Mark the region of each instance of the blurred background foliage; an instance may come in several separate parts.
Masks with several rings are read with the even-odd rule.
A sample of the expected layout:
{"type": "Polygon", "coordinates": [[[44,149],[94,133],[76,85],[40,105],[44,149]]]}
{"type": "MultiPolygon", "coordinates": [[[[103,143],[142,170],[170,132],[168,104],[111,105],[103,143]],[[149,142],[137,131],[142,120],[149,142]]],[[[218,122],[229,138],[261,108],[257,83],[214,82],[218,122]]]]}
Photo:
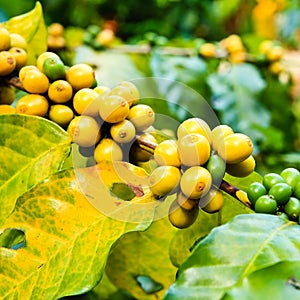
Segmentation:
{"type": "MultiPolygon", "coordinates": [[[[62,23],[68,34],[68,42],[77,46],[71,50],[72,56],[65,55],[68,51],[60,51],[61,56],[67,60],[71,57],[73,62],[87,62],[95,67],[97,78],[100,84],[112,85],[122,80],[132,80],[143,77],[163,77],[183,83],[202,95],[214,109],[221,123],[226,123],[236,130],[247,134],[255,141],[255,152],[257,163],[257,170],[262,173],[279,171],[286,166],[300,167],[300,78],[299,74],[300,56],[298,52],[300,45],[300,2],[296,0],[151,0],[142,3],[134,0],[123,1],[117,0],[40,0],[43,7],[45,21],[48,26],[54,22],[62,23]],[[275,41],[284,47],[287,54],[284,59],[285,68],[292,73],[283,72],[279,75],[271,72],[268,64],[249,60],[233,64],[222,58],[204,59],[196,49],[205,42],[218,43],[231,34],[236,34],[241,37],[248,53],[257,56],[259,43],[267,39],[275,41]],[[108,27],[115,31],[118,45],[148,45],[145,51],[123,51],[119,52],[107,47],[96,48],[84,46],[82,40],[84,33],[92,24],[101,28],[108,27]],[[170,55],[160,50],[160,46],[176,47],[176,51],[170,55]],[[188,49],[188,52],[179,52],[178,48],[188,49]]],[[[183,87],[170,84],[158,87],[162,96],[166,99],[172,98],[168,105],[163,102],[156,102],[152,100],[156,110],[168,114],[180,122],[187,117],[187,113],[177,108],[185,103],[187,108],[197,104],[192,98],[186,97],[183,87]]],[[[0,21],[26,12],[33,8],[35,0],[0,0],[0,21]]]]}

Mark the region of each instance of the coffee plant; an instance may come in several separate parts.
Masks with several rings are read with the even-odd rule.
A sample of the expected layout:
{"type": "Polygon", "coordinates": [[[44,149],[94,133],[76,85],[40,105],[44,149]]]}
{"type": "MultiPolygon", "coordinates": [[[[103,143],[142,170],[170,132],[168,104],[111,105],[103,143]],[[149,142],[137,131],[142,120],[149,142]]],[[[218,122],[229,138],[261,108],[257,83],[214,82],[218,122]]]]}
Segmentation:
{"type": "Polygon", "coordinates": [[[0,223],[0,299],[250,299],[299,297],[300,172],[296,130],[290,129],[289,138],[282,135],[287,126],[296,124],[297,115],[285,122],[292,112],[286,109],[292,76],[283,64],[284,45],[272,40],[259,40],[253,52],[239,35],[231,35],[219,41],[193,40],[193,48],[170,47],[172,42],[148,33],[145,46],[134,48],[111,43],[117,39],[113,30],[90,25],[82,33],[82,44],[70,50],[68,30],[58,23],[45,26],[41,4],[37,2],[34,9],[0,24],[0,202],[1,206],[0,223]],[[271,107],[267,96],[271,85],[283,101],[271,107]],[[282,164],[274,170],[266,172],[279,152],[284,163],[290,157],[289,166],[282,164]],[[137,55],[147,55],[148,66],[138,64],[137,55]],[[72,62],[65,57],[68,51],[75,53],[72,62]],[[281,152],[289,142],[286,156],[281,152]],[[137,80],[141,73],[145,78],[137,80]]]}

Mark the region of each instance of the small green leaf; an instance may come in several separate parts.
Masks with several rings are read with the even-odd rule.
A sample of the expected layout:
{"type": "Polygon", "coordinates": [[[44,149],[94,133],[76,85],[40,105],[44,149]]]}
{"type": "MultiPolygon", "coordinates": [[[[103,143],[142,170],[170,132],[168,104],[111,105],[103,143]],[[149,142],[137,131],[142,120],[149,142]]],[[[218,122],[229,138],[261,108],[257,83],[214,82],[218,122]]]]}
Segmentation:
{"type": "Polygon", "coordinates": [[[113,195],[123,200],[129,201],[133,199],[136,195],[133,190],[128,184],[120,182],[116,182],[114,183],[113,183],[110,189],[110,190],[112,194],[113,195]]]}

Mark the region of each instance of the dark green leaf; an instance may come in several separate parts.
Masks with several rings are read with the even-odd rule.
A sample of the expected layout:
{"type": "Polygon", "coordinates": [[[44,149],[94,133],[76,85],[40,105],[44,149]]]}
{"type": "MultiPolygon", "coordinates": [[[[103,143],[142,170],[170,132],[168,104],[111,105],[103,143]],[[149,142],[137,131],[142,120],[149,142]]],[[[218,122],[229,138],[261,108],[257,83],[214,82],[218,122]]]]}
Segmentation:
{"type": "Polygon", "coordinates": [[[110,189],[110,190],[113,195],[123,200],[129,201],[133,199],[136,195],[133,190],[128,184],[119,182],[114,182],[110,189]]]}

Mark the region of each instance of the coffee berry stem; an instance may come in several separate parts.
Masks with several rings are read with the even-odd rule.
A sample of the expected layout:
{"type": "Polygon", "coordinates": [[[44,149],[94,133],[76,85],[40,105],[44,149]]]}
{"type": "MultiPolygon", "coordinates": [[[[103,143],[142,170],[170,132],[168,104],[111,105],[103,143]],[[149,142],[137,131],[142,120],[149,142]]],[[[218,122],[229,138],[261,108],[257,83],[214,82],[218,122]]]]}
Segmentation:
{"type": "Polygon", "coordinates": [[[13,77],[8,77],[4,78],[4,80],[5,84],[10,85],[11,85],[16,88],[20,90],[25,91],[25,90],[18,76],[11,76],[13,77]]]}
{"type": "MultiPolygon", "coordinates": [[[[247,193],[231,184],[223,179],[221,183],[219,188],[242,203],[246,206],[250,208],[251,204],[247,196],[247,193]]],[[[150,141],[138,135],[137,134],[136,141],[137,145],[142,149],[149,152],[149,153],[153,154],[154,151],[157,145],[157,144],[150,141]]]]}

